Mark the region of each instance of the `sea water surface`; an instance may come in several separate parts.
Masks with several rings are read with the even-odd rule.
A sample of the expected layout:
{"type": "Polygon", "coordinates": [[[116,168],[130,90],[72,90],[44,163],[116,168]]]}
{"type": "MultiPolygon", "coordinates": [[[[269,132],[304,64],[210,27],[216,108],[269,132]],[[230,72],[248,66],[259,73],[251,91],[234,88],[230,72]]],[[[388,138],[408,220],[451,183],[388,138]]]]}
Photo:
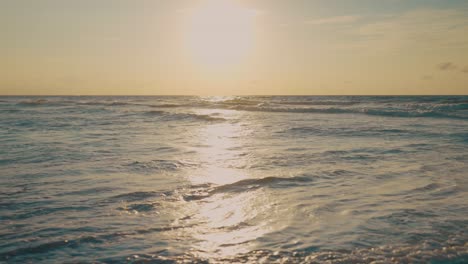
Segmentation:
{"type": "Polygon", "coordinates": [[[456,96],[434,97],[299,97],[264,96],[260,97],[0,97],[0,262],[15,263],[116,263],[242,262],[259,263],[468,263],[468,97],[456,96]]]}

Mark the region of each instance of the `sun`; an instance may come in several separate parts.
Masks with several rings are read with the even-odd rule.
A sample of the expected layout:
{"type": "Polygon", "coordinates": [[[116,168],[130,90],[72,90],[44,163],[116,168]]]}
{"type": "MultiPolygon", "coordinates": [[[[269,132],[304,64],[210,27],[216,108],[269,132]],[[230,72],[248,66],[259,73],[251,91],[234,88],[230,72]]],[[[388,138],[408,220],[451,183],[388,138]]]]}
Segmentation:
{"type": "Polygon", "coordinates": [[[192,10],[189,14],[187,22],[187,29],[185,43],[191,55],[197,64],[211,65],[216,67],[233,65],[238,63],[247,57],[253,46],[254,42],[254,21],[255,13],[251,10],[243,7],[229,0],[209,0],[204,2],[201,6],[192,10]]]}

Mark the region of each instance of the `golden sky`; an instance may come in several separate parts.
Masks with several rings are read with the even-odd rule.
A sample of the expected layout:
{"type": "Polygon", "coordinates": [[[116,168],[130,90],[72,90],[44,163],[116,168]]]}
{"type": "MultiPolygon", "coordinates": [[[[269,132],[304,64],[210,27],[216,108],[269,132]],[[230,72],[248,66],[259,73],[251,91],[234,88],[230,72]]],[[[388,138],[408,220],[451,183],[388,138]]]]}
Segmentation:
{"type": "Polygon", "coordinates": [[[82,0],[1,0],[0,5],[0,95],[198,95],[291,94],[310,95],[369,94],[468,94],[468,2],[461,0],[298,0],[291,1],[273,0],[82,0]]]}

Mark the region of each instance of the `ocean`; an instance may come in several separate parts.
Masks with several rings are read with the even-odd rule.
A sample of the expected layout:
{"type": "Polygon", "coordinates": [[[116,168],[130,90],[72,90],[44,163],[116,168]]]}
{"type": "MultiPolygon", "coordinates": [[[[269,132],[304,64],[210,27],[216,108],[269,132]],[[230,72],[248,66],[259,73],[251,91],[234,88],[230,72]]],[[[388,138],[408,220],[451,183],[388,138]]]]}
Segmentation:
{"type": "Polygon", "coordinates": [[[468,263],[468,96],[243,96],[231,97],[149,96],[122,97],[100,96],[0,97],[0,262],[13,263],[362,263],[468,263]]]}

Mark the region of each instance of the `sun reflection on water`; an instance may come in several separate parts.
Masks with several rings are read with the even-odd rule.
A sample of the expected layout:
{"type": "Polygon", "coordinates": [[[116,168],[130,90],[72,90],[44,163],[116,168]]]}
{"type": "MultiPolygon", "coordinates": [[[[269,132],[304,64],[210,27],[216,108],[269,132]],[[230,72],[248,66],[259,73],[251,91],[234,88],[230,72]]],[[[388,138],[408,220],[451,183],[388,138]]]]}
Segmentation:
{"type": "Polygon", "coordinates": [[[262,188],[250,188],[237,183],[242,180],[254,178],[247,169],[249,155],[247,149],[250,132],[247,126],[238,121],[242,119],[242,112],[215,109],[217,110],[205,110],[196,114],[216,115],[228,120],[218,123],[212,123],[200,128],[198,135],[199,144],[197,148],[198,161],[201,165],[200,169],[193,172],[188,179],[193,185],[210,184],[214,186],[210,194],[204,199],[187,204],[185,209],[192,214],[190,221],[194,224],[184,230],[185,235],[189,234],[197,242],[192,245],[193,250],[192,254],[205,258],[216,257],[225,257],[247,252],[251,250],[256,239],[272,231],[271,218],[265,218],[274,208],[274,203],[271,196],[262,188]],[[233,123],[229,120],[238,120],[233,123]]]}
{"type": "Polygon", "coordinates": [[[203,257],[209,257],[214,255],[223,257],[248,252],[256,239],[271,231],[268,222],[260,220],[260,216],[264,215],[267,211],[271,209],[271,203],[260,189],[255,191],[230,195],[222,194],[211,197],[206,203],[200,204],[198,216],[204,223],[197,231],[194,237],[200,241],[195,247],[203,257]]]}
{"type": "Polygon", "coordinates": [[[227,119],[226,122],[210,124],[200,128],[198,136],[198,145],[196,149],[198,153],[198,162],[202,165],[201,170],[195,172],[191,175],[189,180],[195,184],[211,183],[223,185],[235,182],[245,179],[249,177],[248,172],[242,169],[248,161],[245,154],[245,139],[248,138],[250,132],[238,122],[228,122],[230,120],[243,118],[239,112],[230,110],[209,110],[200,110],[197,114],[218,116],[227,119]]]}

